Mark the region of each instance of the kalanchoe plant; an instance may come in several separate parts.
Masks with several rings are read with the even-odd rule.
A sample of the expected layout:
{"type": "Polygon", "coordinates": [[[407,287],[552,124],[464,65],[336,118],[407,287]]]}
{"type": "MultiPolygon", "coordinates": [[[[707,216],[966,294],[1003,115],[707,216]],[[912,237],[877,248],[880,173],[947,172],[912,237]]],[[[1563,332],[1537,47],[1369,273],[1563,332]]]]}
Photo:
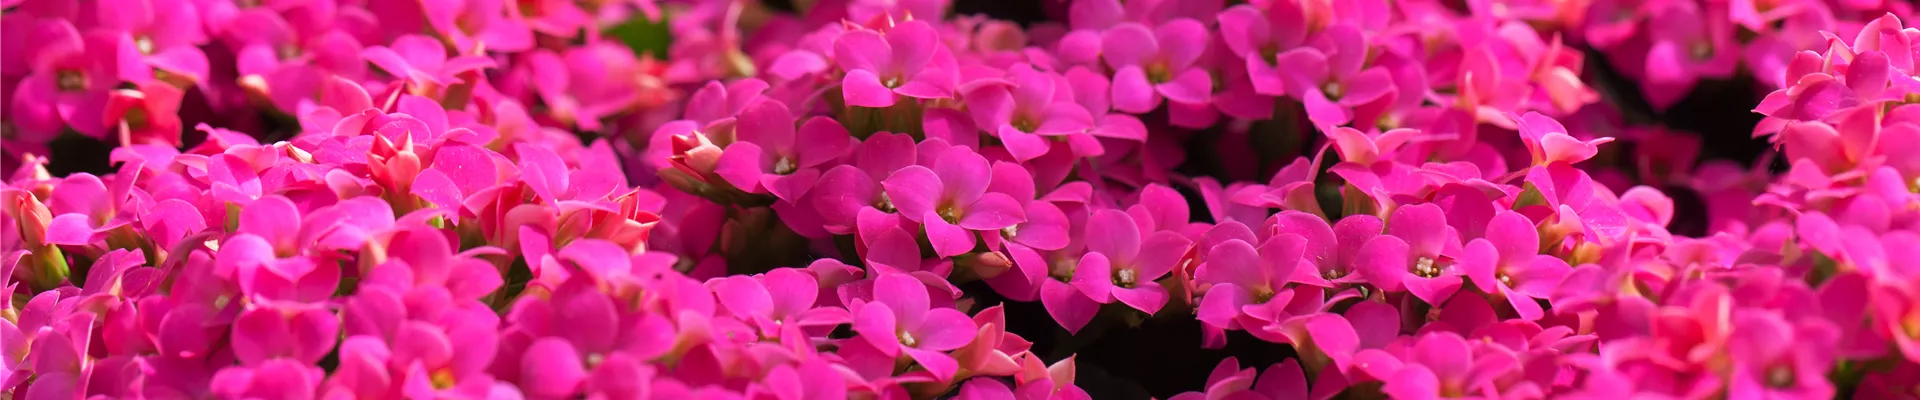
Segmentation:
{"type": "Polygon", "coordinates": [[[1896,1],[1251,1],[1053,0],[1024,22],[952,13],[951,1],[655,1],[23,0],[0,6],[0,398],[591,399],[1586,398],[1913,398],[1920,363],[1920,47],[1912,4],[1896,1]],[[1738,144],[1649,123],[1646,112],[1687,113],[1689,92],[1759,91],[1751,133],[1774,149],[1753,165],[1702,156],[1738,144]]]}

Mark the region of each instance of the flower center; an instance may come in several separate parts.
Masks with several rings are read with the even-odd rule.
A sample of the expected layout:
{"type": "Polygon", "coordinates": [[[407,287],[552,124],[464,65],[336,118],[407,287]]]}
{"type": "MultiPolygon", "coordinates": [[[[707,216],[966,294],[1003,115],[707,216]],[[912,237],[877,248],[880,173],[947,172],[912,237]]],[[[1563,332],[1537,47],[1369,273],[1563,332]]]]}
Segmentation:
{"type": "Polygon", "coordinates": [[[302,53],[300,48],[298,46],[291,44],[283,44],[276,47],[276,55],[282,60],[288,60],[296,58],[302,53]]]}
{"type": "Polygon", "coordinates": [[[797,169],[797,164],[789,157],[781,157],[775,161],[773,168],[773,173],[781,175],[788,175],[794,173],[797,169]]]}
{"type": "Polygon", "coordinates": [[[1346,271],[1339,269],[1328,269],[1322,271],[1323,278],[1331,280],[1334,279],[1338,279],[1345,276],[1347,273],[1346,271]]]}
{"type": "Polygon", "coordinates": [[[1013,127],[1023,132],[1033,133],[1037,128],[1038,124],[1030,118],[1024,117],[1019,117],[1014,119],[1011,123],[1013,127]]]}
{"type": "Polygon", "coordinates": [[[150,117],[146,109],[136,107],[130,109],[125,113],[123,118],[129,127],[137,129],[146,127],[149,121],[150,117]]]}
{"type": "Polygon", "coordinates": [[[1016,225],[1011,225],[999,230],[1002,236],[1009,239],[1013,238],[1017,235],[1018,231],[1016,225]]]}
{"type": "Polygon", "coordinates": [[[1170,70],[1170,67],[1163,62],[1153,62],[1146,66],[1146,72],[1150,81],[1156,83],[1164,83],[1170,81],[1173,77],[1170,70]]]}
{"type": "Polygon", "coordinates": [[[1409,270],[1413,275],[1425,278],[1432,278],[1440,275],[1440,268],[1435,265],[1436,261],[1429,257],[1422,256],[1418,258],[1409,270]]]}
{"type": "Polygon", "coordinates": [[[903,331],[899,333],[899,340],[901,344],[910,347],[914,347],[917,343],[917,339],[909,332],[903,331]]]}
{"type": "Polygon", "coordinates": [[[1505,273],[1498,273],[1497,276],[1497,280],[1502,284],[1511,287],[1513,284],[1513,280],[1511,276],[1505,273]]]}
{"type": "Polygon", "coordinates": [[[1276,296],[1276,292],[1270,288],[1256,288],[1252,293],[1254,298],[1254,303],[1266,303],[1276,296]]]}
{"type": "Polygon", "coordinates": [[[900,77],[891,77],[882,83],[888,88],[898,88],[902,83],[900,77]]]}
{"type": "Polygon", "coordinates": [[[951,205],[939,208],[938,213],[943,220],[950,223],[957,224],[961,217],[963,212],[958,207],[950,206],[951,205]]]}
{"type": "Polygon", "coordinates": [[[59,89],[63,91],[80,91],[88,88],[88,82],[84,73],[77,70],[61,70],[56,75],[56,84],[59,89]]]}
{"type": "Polygon", "coordinates": [[[1323,84],[1321,88],[1325,96],[1329,99],[1337,99],[1342,97],[1344,89],[1338,82],[1330,81],[1323,84]]]}
{"type": "Polygon", "coordinates": [[[877,209],[883,212],[892,213],[896,211],[896,210],[891,200],[889,195],[882,191],[873,206],[877,209]]]}
{"type": "Polygon", "coordinates": [[[1133,268],[1120,268],[1114,270],[1113,277],[1114,283],[1118,286],[1127,288],[1131,288],[1136,285],[1137,273],[1133,268]]]}
{"type": "Polygon", "coordinates": [[[434,370],[430,375],[430,382],[435,389],[442,390],[450,389],[456,384],[454,375],[450,369],[443,369],[434,370]]]}
{"type": "Polygon", "coordinates": [[[1690,56],[1696,60],[1703,61],[1711,59],[1714,55],[1714,49],[1712,43],[1704,41],[1700,41],[1692,44],[1689,48],[1690,56]]]}
{"type": "Polygon", "coordinates": [[[154,51],[154,44],[151,38],[146,36],[141,36],[135,39],[135,43],[138,50],[143,54],[152,54],[154,51]]]}
{"type": "Polygon", "coordinates": [[[1048,274],[1053,278],[1063,282],[1069,281],[1074,274],[1078,263],[1077,259],[1069,257],[1057,257],[1050,263],[1048,274]]]}
{"type": "Polygon", "coordinates": [[[1794,371],[1789,367],[1785,365],[1776,365],[1768,369],[1766,375],[1766,381],[1769,386],[1776,388],[1788,388],[1793,386],[1796,381],[1794,371]]]}

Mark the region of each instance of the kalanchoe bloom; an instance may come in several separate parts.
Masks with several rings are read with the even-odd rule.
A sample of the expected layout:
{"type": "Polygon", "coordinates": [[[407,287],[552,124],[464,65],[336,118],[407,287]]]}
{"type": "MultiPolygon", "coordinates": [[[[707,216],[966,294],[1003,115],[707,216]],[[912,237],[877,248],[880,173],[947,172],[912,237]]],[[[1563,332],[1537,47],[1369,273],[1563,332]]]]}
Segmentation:
{"type": "Polygon", "coordinates": [[[987,191],[992,179],[992,171],[986,159],[971,149],[955,146],[936,155],[931,168],[916,165],[903,168],[895,172],[883,182],[887,196],[905,219],[924,224],[928,238],[939,256],[953,256],[971,251],[975,246],[974,231],[994,232],[1025,221],[1024,202],[1002,193],[987,191]]]}
{"type": "Polygon", "coordinates": [[[1382,66],[1369,66],[1368,54],[1371,44],[1360,28],[1347,24],[1335,24],[1322,33],[1325,47],[1303,47],[1292,49],[1277,55],[1277,65],[1281,66],[1287,94],[1300,100],[1306,108],[1309,117],[1316,125],[1327,126],[1345,125],[1353,120],[1356,108],[1389,96],[1395,91],[1392,74],[1382,66]]]}
{"type": "Polygon", "coordinates": [[[1530,112],[1523,116],[1508,115],[1518,127],[1522,139],[1531,158],[1532,165],[1538,166],[1557,162],[1578,163],[1594,157],[1599,151],[1598,146],[1613,141],[1612,137],[1602,137],[1584,141],[1571,136],[1562,124],[1550,117],[1536,112],[1530,112]]]}
{"type": "Polygon", "coordinates": [[[130,37],[109,32],[91,32],[83,36],[75,27],[65,20],[51,19],[42,21],[22,21],[9,23],[39,23],[29,39],[36,43],[27,54],[9,54],[32,61],[31,71],[11,94],[10,111],[15,127],[28,133],[50,140],[66,127],[96,138],[103,138],[108,129],[104,116],[111,92],[122,82],[143,83],[152,78],[152,69],[143,64],[137,46],[130,37]]]}
{"type": "Polygon", "coordinates": [[[1796,323],[1788,322],[1782,315],[1755,310],[1734,316],[1734,333],[1727,344],[1733,364],[1732,376],[1729,380],[1729,396],[1742,397],[1828,398],[1834,396],[1834,387],[1820,372],[1829,369],[1836,357],[1834,345],[1840,333],[1835,327],[1822,321],[1812,320],[1796,323]],[[1797,346],[1780,346],[1779,343],[1793,343],[1797,346]]]}
{"type": "Polygon", "coordinates": [[[1420,204],[1400,207],[1388,221],[1387,234],[1370,239],[1363,247],[1356,261],[1360,268],[1359,272],[1371,283],[1386,291],[1392,292],[1404,290],[1431,304],[1441,304],[1460,288],[1462,281],[1461,274],[1455,266],[1456,260],[1447,253],[1459,251],[1457,235],[1446,224],[1446,216],[1440,207],[1432,204],[1420,204]]]}
{"type": "Polygon", "coordinates": [[[1259,94],[1270,96],[1287,95],[1286,81],[1280,70],[1286,64],[1276,64],[1278,55],[1299,46],[1306,38],[1306,16],[1303,9],[1287,2],[1280,2],[1261,7],[1250,5],[1237,5],[1222,12],[1217,16],[1220,32],[1228,48],[1245,60],[1245,68],[1252,85],[1259,94]]]}
{"type": "Polygon", "coordinates": [[[782,268],[770,271],[758,277],[736,276],[709,281],[708,285],[712,288],[721,305],[737,316],[744,318],[760,330],[763,337],[773,337],[780,334],[781,327],[790,324],[802,327],[831,326],[851,321],[845,309],[837,307],[815,307],[814,300],[819,293],[817,280],[811,275],[796,269],[782,268]]]}
{"type": "MultiPolygon", "coordinates": [[[[1030,64],[1018,64],[1009,69],[1007,79],[1011,85],[995,85],[970,91],[966,97],[969,110],[973,111],[976,124],[996,134],[1015,158],[1022,161],[1031,160],[1046,154],[1050,147],[1048,140],[1072,135],[1079,136],[1095,126],[1094,118],[1086,109],[1073,100],[1072,88],[1064,76],[1038,71],[1030,64]]],[[[1086,146],[1076,146],[1076,155],[1091,156],[1078,151],[1086,146]]],[[[1076,140],[1091,139],[1082,137],[1076,140]]]]}
{"type": "Polygon", "coordinates": [[[1407,349],[1408,354],[1403,358],[1403,363],[1386,383],[1382,391],[1395,398],[1422,399],[1468,396],[1477,393],[1498,393],[1493,384],[1503,375],[1517,371],[1519,365],[1510,353],[1503,351],[1477,351],[1462,336],[1449,332],[1438,332],[1423,335],[1407,349]]]}
{"type": "Polygon", "coordinates": [[[907,356],[942,381],[952,378],[958,367],[956,361],[944,352],[962,347],[974,340],[976,324],[963,313],[950,308],[931,307],[925,284],[907,275],[891,274],[877,277],[873,284],[873,301],[855,306],[853,328],[861,340],[872,345],[883,354],[907,356]]]}
{"type": "Polygon", "coordinates": [[[770,193],[783,200],[797,203],[820,179],[819,166],[841,158],[857,144],[844,127],[828,117],[812,117],[796,130],[794,117],[784,104],[777,101],[763,101],[743,112],[738,123],[736,141],[726,147],[714,170],[734,186],[750,193],[770,193]]]}
{"type": "Polygon", "coordinates": [[[1215,245],[1208,251],[1206,263],[1200,266],[1194,277],[1198,282],[1210,285],[1198,308],[1196,318],[1215,327],[1223,329],[1241,328],[1260,329],[1284,316],[1284,310],[1293,295],[1287,285],[1302,262],[1301,257],[1307,245],[1307,238],[1291,233],[1284,233],[1269,239],[1258,248],[1243,240],[1234,239],[1215,245]]]}
{"type": "MultiPolygon", "coordinates": [[[[460,75],[492,66],[493,62],[485,57],[475,56],[459,56],[448,59],[443,43],[428,37],[419,35],[406,35],[395,39],[391,46],[371,46],[362,50],[362,55],[371,63],[393,76],[426,88],[441,88],[461,82],[460,75]]],[[[356,110],[342,110],[350,112],[356,110]]]]}
{"type": "Polygon", "coordinates": [[[1117,301],[1147,314],[1156,313],[1169,299],[1169,292],[1156,281],[1166,275],[1187,252],[1190,242],[1184,237],[1172,231],[1142,232],[1134,219],[1126,213],[1116,210],[1099,210],[1090,217],[1086,227],[1088,253],[1080,259],[1073,276],[1073,285],[1101,304],[1117,301]]]}
{"type": "Polygon", "coordinates": [[[896,94],[918,99],[940,99],[953,97],[956,86],[956,70],[952,56],[941,42],[937,30],[929,23],[919,20],[909,20],[893,26],[884,33],[862,29],[850,30],[834,41],[835,61],[846,74],[842,81],[842,89],[846,105],[879,108],[892,107],[896,101],[896,94]]]}
{"type": "Polygon", "coordinates": [[[1206,104],[1212,92],[1213,80],[1203,68],[1193,68],[1209,42],[1209,33],[1202,23],[1188,19],[1178,19],[1150,28],[1136,23],[1124,23],[1113,27],[1103,34],[1101,44],[1102,56],[1107,64],[1115,69],[1112,87],[1112,101],[1115,109],[1132,113],[1146,113],[1159,106],[1163,97],[1176,102],[1191,104],[1206,104]]]}
{"type": "Polygon", "coordinates": [[[503,0],[434,0],[420,2],[425,14],[426,20],[433,30],[445,35],[457,49],[473,49],[482,44],[486,49],[494,51],[516,52],[527,50],[535,44],[532,30],[522,19],[509,13],[508,6],[514,4],[503,0]]]}
{"type": "Polygon", "coordinates": [[[1733,26],[1727,18],[1707,17],[1710,13],[1702,3],[1666,3],[1656,11],[1650,11],[1648,25],[1651,46],[1647,50],[1643,86],[1651,93],[1663,93],[1649,99],[1658,110],[1674,103],[1700,79],[1714,79],[1729,77],[1738,65],[1740,56],[1733,26]]]}
{"type": "Polygon", "coordinates": [[[1510,211],[1499,211],[1488,224],[1485,237],[1473,240],[1466,246],[1460,263],[1476,286],[1493,294],[1506,297],[1519,317],[1528,321],[1540,319],[1544,314],[1537,300],[1547,298],[1561,281],[1571,270],[1565,261],[1558,258],[1539,254],[1539,234],[1530,220],[1521,214],[1510,211]]]}
{"type": "Polygon", "coordinates": [[[1240,369],[1236,359],[1229,357],[1221,362],[1210,375],[1204,392],[1189,392],[1174,396],[1171,400],[1193,400],[1213,398],[1227,398],[1259,400],[1293,399],[1308,398],[1309,394],[1307,381],[1302,368],[1296,360],[1290,359],[1270,366],[1255,379],[1252,368],[1240,369]]]}

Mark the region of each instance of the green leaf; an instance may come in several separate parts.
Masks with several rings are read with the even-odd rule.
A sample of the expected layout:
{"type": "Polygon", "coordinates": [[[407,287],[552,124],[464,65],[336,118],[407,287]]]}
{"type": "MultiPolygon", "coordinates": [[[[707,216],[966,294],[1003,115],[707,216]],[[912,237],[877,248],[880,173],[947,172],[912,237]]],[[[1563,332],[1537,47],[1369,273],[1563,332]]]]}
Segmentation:
{"type": "Polygon", "coordinates": [[[667,18],[663,17],[659,21],[650,20],[643,16],[636,16],[629,20],[604,31],[605,35],[619,40],[638,56],[650,55],[656,58],[665,59],[673,40],[667,24],[667,18]]]}

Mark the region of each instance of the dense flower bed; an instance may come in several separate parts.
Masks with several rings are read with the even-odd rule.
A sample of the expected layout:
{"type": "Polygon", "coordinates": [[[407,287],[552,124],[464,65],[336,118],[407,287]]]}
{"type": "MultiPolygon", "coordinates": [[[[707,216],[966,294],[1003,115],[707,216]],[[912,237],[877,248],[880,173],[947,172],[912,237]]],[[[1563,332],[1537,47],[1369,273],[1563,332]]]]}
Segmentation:
{"type": "Polygon", "coordinates": [[[1474,398],[1915,398],[1920,392],[1920,93],[1920,29],[1904,27],[1912,6],[1897,0],[1253,0],[1041,1],[1052,21],[1015,22],[954,13],[946,0],[714,1],[592,0],[2,0],[0,22],[5,187],[0,188],[0,397],[219,399],[1089,398],[1072,353],[1103,335],[1161,321],[1187,321],[1192,341],[1156,344],[1184,352],[1257,342],[1292,353],[1271,366],[1226,359],[1181,399],[1474,398]],[[1664,111],[1701,83],[1732,81],[1764,94],[1753,135],[1777,149],[1754,163],[1697,159],[1703,147],[1726,145],[1622,117],[1622,91],[1664,111]],[[110,168],[55,176],[48,154],[63,140],[111,147],[110,168]],[[1038,303],[1048,323],[1008,318],[1012,307],[1038,303]],[[1678,218],[1702,221],[1700,232],[1669,230],[1678,218]],[[1634,86],[1608,88],[1599,68],[1634,86]],[[1676,190],[1703,206],[1676,207],[1676,190]]]}

